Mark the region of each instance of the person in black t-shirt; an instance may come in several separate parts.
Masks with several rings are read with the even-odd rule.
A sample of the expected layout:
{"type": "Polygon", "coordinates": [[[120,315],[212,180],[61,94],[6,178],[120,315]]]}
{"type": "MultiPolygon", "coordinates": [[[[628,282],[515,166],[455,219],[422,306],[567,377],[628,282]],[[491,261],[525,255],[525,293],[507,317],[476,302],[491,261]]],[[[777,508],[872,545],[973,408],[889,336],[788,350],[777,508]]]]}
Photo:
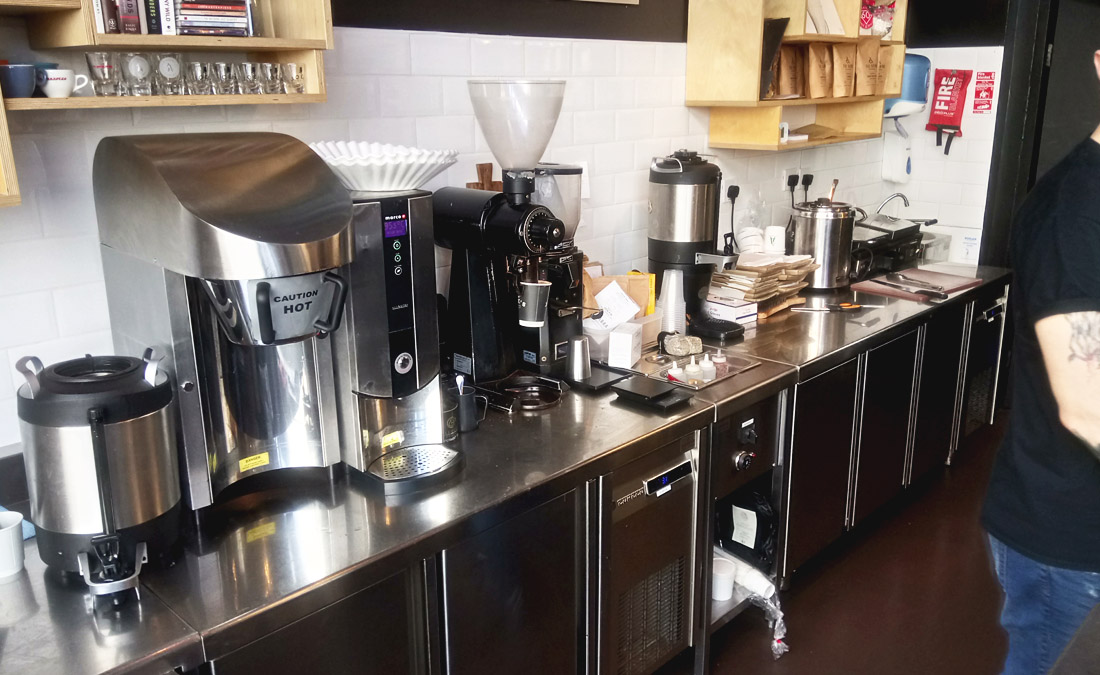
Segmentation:
{"type": "MultiPolygon", "coordinates": [[[[1005,673],[1046,673],[1094,606],[1100,603],[1100,127],[1040,180],[1017,213],[1011,249],[1014,272],[1015,358],[1012,387],[1013,405],[1009,428],[996,459],[982,518],[991,540],[994,564],[1006,597],[1000,621],[1010,637],[1005,673]]],[[[1093,57],[1100,78],[1100,50],[1093,57]]]]}

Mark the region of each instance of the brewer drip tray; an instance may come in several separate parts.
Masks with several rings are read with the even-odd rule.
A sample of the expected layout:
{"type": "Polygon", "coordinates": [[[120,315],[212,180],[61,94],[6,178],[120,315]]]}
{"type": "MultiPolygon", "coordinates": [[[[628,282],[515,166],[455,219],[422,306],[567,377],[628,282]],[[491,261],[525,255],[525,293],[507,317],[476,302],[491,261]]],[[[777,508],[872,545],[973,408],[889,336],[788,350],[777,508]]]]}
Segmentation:
{"type": "Polygon", "coordinates": [[[506,378],[474,387],[480,394],[486,396],[489,407],[508,414],[517,413],[536,413],[557,406],[560,402],[563,395],[570,388],[563,382],[554,378],[528,373],[516,372],[506,378]]]}
{"type": "Polygon", "coordinates": [[[369,473],[382,484],[387,495],[407,493],[447,480],[461,469],[461,454],[457,451],[441,445],[434,445],[408,446],[386,453],[374,461],[368,469],[369,473]]]}

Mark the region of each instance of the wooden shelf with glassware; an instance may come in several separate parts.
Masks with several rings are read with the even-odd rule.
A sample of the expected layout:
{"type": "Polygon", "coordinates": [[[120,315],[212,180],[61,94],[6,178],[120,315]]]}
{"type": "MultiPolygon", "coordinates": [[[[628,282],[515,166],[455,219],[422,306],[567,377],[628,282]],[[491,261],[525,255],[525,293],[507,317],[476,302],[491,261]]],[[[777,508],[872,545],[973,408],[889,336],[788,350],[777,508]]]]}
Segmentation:
{"type": "Polygon", "coordinates": [[[906,45],[893,37],[904,37],[908,0],[897,0],[891,34],[879,39],[879,45],[890,48],[890,57],[881,94],[841,97],[762,98],[760,90],[764,45],[764,26],[767,19],[789,19],[782,40],[782,45],[836,44],[858,43],[861,38],[875,37],[860,34],[861,0],[693,0],[689,5],[686,93],[687,106],[711,107],[709,143],[712,147],[759,150],[785,150],[881,137],[883,100],[900,94],[906,45]],[[807,6],[832,1],[844,31],[830,34],[814,33],[807,6]],[[809,133],[809,140],[781,143],[779,124],[789,116],[797,117],[802,123],[791,133],[809,133]],[[812,106],[796,116],[790,109],[812,106]]]}

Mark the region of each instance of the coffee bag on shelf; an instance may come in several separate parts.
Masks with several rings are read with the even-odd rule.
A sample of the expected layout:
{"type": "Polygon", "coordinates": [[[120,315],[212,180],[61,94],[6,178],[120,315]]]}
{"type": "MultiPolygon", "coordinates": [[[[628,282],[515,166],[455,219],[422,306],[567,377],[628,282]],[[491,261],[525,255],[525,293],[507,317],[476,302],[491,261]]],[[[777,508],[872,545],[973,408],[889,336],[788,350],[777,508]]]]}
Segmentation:
{"type": "Polygon", "coordinates": [[[808,48],[807,67],[807,88],[810,98],[825,98],[830,96],[833,88],[833,60],[830,45],[823,43],[811,43],[808,48]]]}
{"type": "Polygon", "coordinates": [[[879,54],[880,40],[876,37],[859,38],[857,48],[855,95],[860,96],[871,96],[879,93],[878,87],[879,75],[879,54]]]}
{"type": "Polygon", "coordinates": [[[795,45],[784,45],[781,49],[779,63],[779,84],[778,93],[780,97],[800,97],[805,96],[805,58],[803,49],[795,45]]]}
{"type": "Polygon", "coordinates": [[[857,54],[856,44],[848,43],[832,44],[833,66],[833,98],[849,97],[854,96],[857,54]]]}

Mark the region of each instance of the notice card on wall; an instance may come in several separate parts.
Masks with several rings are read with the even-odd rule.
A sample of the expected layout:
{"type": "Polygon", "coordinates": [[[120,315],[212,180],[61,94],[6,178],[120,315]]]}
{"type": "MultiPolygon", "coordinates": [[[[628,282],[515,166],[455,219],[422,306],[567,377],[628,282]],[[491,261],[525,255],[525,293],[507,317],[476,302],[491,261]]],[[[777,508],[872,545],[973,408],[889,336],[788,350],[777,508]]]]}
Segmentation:
{"type": "Polygon", "coordinates": [[[973,114],[991,114],[993,107],[996,73],[992,71],[978,71],[975,76],[975,90],[973,100],[973,114]]]}

